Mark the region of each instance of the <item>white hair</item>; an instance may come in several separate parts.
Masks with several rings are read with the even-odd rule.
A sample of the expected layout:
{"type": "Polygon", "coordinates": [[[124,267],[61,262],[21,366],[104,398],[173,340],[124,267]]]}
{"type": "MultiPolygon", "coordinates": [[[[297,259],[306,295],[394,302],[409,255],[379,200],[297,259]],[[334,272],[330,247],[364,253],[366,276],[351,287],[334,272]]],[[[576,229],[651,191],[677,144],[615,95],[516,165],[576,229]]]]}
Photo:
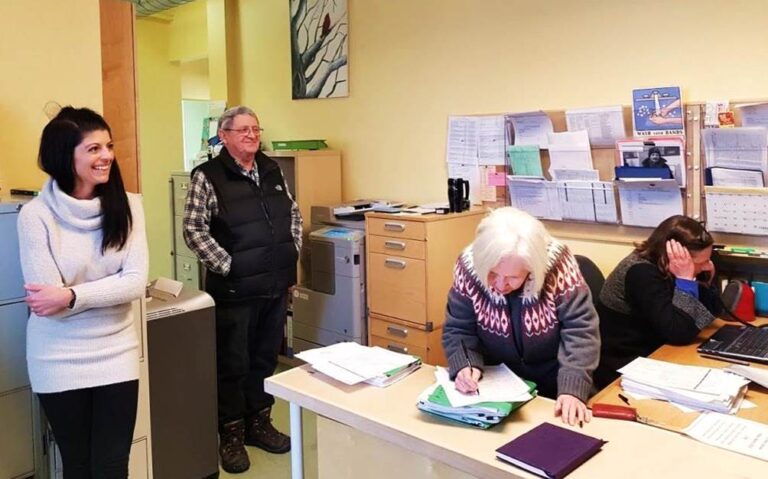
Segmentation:
{"type": "Polygon", "coordinates": [[[219,119],[219,129],[225,129],[230,128],[233,122],[235,117],[239,115],[247,115],[255,118],[258,122],[258,118],[254,111],[248,107],[244,106],[237,106],[228,109],[223,113],[219,119]]]}
{"type": "Polygon", "coordinates": [[[503,259],[513,256],[520,258],[530,273],[530,279],[533,283],[535,294],[539,294],[543,286],[548,263],[548,247],[553,239],[541,222],[529,214],[513,207],[504,207],[492,211],[477,227],[476,236],[472,244],[472,259],[475,270],[482,284],[490,289],[488,282],[488,273],[503,259]]]}

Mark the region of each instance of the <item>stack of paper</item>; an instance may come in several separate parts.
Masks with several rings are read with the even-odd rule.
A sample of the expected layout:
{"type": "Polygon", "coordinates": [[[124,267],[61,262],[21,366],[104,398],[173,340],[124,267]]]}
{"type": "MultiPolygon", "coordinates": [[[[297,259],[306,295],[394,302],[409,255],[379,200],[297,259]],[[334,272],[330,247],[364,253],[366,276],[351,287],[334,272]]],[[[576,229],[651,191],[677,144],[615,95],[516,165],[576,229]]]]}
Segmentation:
{"type": "Polygon", "coordinates": [[[418,398],[417,407],[424,412],[454,421],[486,429],[500,422],[512,412],[534,397],[536,385],[531,382],[523,381],[504,365],[488,366],[484,369],[483,378],[480,383],[479,394],[468,395],[458,392],[446,369],[438,367],[435,372],[436,382],[426,389],[418,398]]]}
{"type": "Polygon", "coordinates": [[[736,413],[747,391],[748,380],[720,369],[682,365],[645,358],[638,358],[618,371],[622,374],[621,387],[629,393],[668,401],[697,410],[725,413],[736,413]]]}
{"type": "Polygon", "coordinates": [[[380,387],[385,387],[403,378],[421,366],[421,358],[414,356],[395,352],[379,347],[368,347],[352,342],[345,342],[301,352],[295,356],[308,363],[316,370],[348,385],[353,385],[363,382],[380,387]]]}

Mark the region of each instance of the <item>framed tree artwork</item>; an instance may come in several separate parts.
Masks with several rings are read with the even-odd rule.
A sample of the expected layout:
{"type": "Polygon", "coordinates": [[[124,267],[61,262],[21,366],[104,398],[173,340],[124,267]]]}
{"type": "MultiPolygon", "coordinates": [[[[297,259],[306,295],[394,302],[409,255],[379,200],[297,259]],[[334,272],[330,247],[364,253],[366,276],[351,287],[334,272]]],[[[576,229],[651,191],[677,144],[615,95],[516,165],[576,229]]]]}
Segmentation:
{"type": "Polygon", "coordinates": [[[346,0],[290,0],[290,21],[292,76],[292,99],[347,97],[348,93],[348,17],[346,0]]]}

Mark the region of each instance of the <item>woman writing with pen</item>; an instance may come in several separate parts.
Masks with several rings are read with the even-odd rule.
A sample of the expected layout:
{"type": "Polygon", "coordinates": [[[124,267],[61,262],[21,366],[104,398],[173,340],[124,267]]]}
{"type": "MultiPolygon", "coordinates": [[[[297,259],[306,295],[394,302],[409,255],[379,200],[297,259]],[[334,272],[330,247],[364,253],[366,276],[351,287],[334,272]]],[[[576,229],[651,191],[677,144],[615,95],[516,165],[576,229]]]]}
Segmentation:
{"type": "Polygon", "coordinates": [[[454,270],[454,281],[449,293],[443,336],[443,343],[449,363],[450,375],[459,391],[469,394],[475,393],[482,384],[483,365],[504,363],[520,376],[536,383],[539,394],[556,400],[554,413],[571,425],[591,419],[585,403],[592,390],[592,372],[598,364],[600,343],[597,317],[588,288],[574,258],[567,248],[549,235],[542,223],[523,211],[508,207],[494,211],[479,224],[474,241],[461,253],[454,270]]]}

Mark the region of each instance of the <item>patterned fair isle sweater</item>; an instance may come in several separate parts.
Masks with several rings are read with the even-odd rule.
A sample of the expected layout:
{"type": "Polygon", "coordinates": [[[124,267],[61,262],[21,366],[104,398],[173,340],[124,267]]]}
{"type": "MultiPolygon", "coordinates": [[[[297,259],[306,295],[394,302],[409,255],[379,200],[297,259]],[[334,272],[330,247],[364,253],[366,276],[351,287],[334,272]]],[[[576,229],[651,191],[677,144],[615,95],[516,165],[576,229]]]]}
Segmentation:
{"type": "Polygon", "coordinates": [[[449,294],[443,337],[443,343],[448,359],[452,378],[467,364],[461,348],[462,340],[467,347],[472,365],[482,369],[485,364],[505,364],[521,377],[536,382],[540,394],[553,398],[561,394],[570,394],[585,402],[592,390],[592,373],[598,363],[600,347],[598,321],[589,290],[582,276],[575,259],[564,245],[553,239],[548,248],[548,265],[542,290],[537,294],[532,277],[528,278],[521,289],[507,295],[501,295],[484,286],[476,274],[473,264],[472,245],[466,248],[458,259],[454,272],[454,282],[449,294]]]}

